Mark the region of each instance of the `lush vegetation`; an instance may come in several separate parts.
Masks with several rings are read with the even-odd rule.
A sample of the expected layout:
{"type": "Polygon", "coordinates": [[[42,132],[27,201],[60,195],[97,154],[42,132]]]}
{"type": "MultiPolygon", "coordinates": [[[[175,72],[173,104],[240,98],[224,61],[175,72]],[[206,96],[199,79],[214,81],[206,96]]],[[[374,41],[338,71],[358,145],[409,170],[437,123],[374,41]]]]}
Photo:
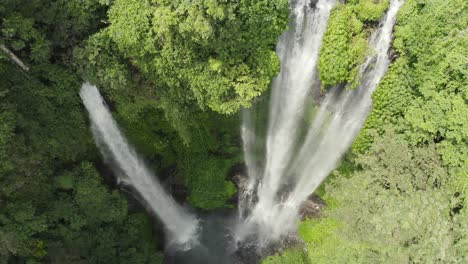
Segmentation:
{"type": "Polygon", "coordinates": [[[72,49],[91,33],[97,30],[97,20],[106,13],[95,1],[15,1],[0,2],[0,44],[3,50],[0,54],[0,164],[0,263],[37,263],[41,262],[64,263],[148,263],[159,259],[158,242],[152,235],[151,222],[145,214],[129,207],[126,197],[119,192],[106,187],[92,162],[98,159],[88,128],[85,116],[77,93],[81,83],[80,77],[72,72],[71,55],[72,49]],[[16,66],[3,48],[7,49],[23,61],[25,67],[16,66]]]}
{"type": "Polygon", "coordinates": [[[286,28],[288,15],[288,0],[268,1],[176,1],[154,0],[139,1],[85,0],[2,0],[0,6],[0,263],[160,263],[162,238],[157,235],[159,228],[125,192],[117,190],[109,170],[102,162],[89,131],[87,117],[78,95],[82,80],[88,80],[98,85],[112,109],[115,117],[132,142],[167,183],[186,186],[186,200],[196,207],[207,209],[233,206],[227,202],[236,191],[233,183],[226,179],[229,169],[240,161],[238,111],[241,106],[247,106],[268,88],[270,81],[280,68],[274,49],[278,35],[286,28]]]}
{"type": "MultiPolygon", "coordinates": [[[[400,12],[395,30],[394,47],[397,57],[373,96],[374,108],[345,162],[320,190],[329,205],[321,219],[309,220],[301,224],[300,233],[307,246],[310,263],[465,263],[468,259],[468,209],[468,96],[467,69],[468,57],[468,13],[466,1],[458,0],[407,0],[400,12]]],[[[286,252],[281,263],[295,263],[286,252]]],[[[321,75],[326,84],[329,77],[321,75]]],[[[353,74],[349,67],[347,74],[353,74]]],[[[330,56],[326,52],[320,56],[330,56]]],[[[337,27],[333,23],[328,27],[337,27]]]]}
{"type": "MultiPolygon", "coordinates": [[[[227,176],[232,166],[242,162],[237,114],[241,107],[248,107],[268,89],[272,78],[279,71],[279,62],[274,52],[277,37],[288,25],[288,0],[278,0],[1,0],[0,6],[0,263],[158,263],[162,261],[160,228],[129,195],[119,189],[96,148],[89,130],[87,117],[78,95],[82,80],[88,80],[99,86],[124,132],[166,184],[185,188],[178,196],[196,208],[209,209],[232,207],[229,201],[237,190],[227,176]]],[[[264,263],[468,263],[468,57],[468,3],[463,0],[407,0],[399,13],[393,44],[393,63],[373,96],[374,107],[363,129],[342,164],[317,192],[329,203],[321,218],[304,221],[298,230],[305,244],[266,259],[264,263]]],[[[348,0],[333,9],[320,53],[318,69],[323,88],[344,83],[351,88],[357,85],[359,67],[370,52],[367,40],[388,6],[389,0],[348,0]]]]}
{"type": "Polygon", "coordinates": [[[367,40],[372,30],[378,23],[382,15],[388,6],[389,0],[353,0],[346,3],[335,6],[331,13],[329,23],[325,33],[321,50],[318,68],[323,87],[328,87],[340,84],[347,83],[353,89],[358,83],[358,76],[359,69],[365,59],[368,52],[368,45],[367,40]]]}
{"type": "MultiPolygon", "coordinates": [[[[288,0],[263,1],[253,0],[231,1],[198,0],[189,2],[182,0],[175,1],[161,0],[156,1],[124,0],[112,1],[109,8],[108,27],[91,37],[85,50],[79,53],[83,58],[87,76],[95,82],[114,90],[124,89],[134,92],[128,86],[134,85],[145,91],[146,96],[158,100],[158,108],[162,110],[165,117],[178,132],[187,144],[190,140],[190,131],[201,123],[192,115],[200,109],[213,111],[224,114],[235,114],[242,106],[249,107],[252,101],[266,90],[279,69],[279,62],[274,50],[278,35],[286,28],[288,13],[288,0]],[[138,71],[140,84],[127,79],[132,76],[134,71],[138,71]]],[[[122,97],[122,92],[118,91],[115,96],[122,97]]]]}

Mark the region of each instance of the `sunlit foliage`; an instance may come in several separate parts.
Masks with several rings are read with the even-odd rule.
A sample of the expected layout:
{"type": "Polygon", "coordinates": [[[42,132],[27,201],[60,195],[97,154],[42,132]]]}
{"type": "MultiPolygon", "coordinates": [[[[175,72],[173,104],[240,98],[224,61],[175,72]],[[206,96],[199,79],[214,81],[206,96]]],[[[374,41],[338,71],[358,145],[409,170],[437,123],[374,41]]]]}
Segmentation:
{"type": "Polygon", "coordinates": [[[348,83],[352,89],[358,84],[357,79],[357,75],[360,67],[369,51],[367,42],[373,23],[379,21],[383,13],[388,6],[388,0],[381,0],[377,1],[371,0],[356,0],[352,1],[347,1],[346,4],[339,4],[332,10],[329,22],[324,37],[320,54],[318,68],[323,88],[339,84],[348,83]]]}
{"type": "MultiPolygon", "coordinates": [[[[287,26],[289,0],[98,0],[2,0],[0,4],[0,43],[28,67],[21,67],[3,49],[0,53],[0,263],[162,263],[161,240],[153,231],[151,221],[135,203],[116,188],[95,147],[78,93],[82,80],[88,80],[99,86],[122,130],[164,180],[178,179],[185,188],[186,201],[197,208],[210,209],[231,207],[230,201],[236,190],[228,175],[233,166],[241,162],[238,111],[242,107],[249,106],[268,89],[272,78],[279,71],[279,62],[274,50],[278,37],[287,26]]],[[[300,225],[299,232],[304,244],[266,259],[264,263],[466,263],[468,254],[468,71],[468,3],[463,0],[407,0],[399,14],[391,53],[393,62],[373,96],[373,110],[346,160],[319,190],[329,205],[320,219],[306,220],[300,225]]],[[[356,86],[358,69],[369,52],[368,39],[388,6],[389,0],[350,0],[340,2],[332,12],[319,57],[319,72],[323,87],[346,83],[350,89],[356,86]]]]}
{"type": "MultiPolygon", "coordinates": [[[[241,106],[250,106],[252,100],[268,88],[272,78],[279,69],[279,63],[273,48],[277,41],[277,37],[285,28],[287,20],[288,2],[284,0],[268,1],[168,1],[158,0],[150,1],[113,1],[109,12],[110,36],[127,59],[160,88],[158,95],[172,102],[182,100],[180,112],[185,107],[183,102],[196,101],[202,109],[207,107],[217,112],[231,114],[237,112],[241,106]]],[[[175,105],[166,105],[164,111],[174,111],[167,108],[175,105]]]]}

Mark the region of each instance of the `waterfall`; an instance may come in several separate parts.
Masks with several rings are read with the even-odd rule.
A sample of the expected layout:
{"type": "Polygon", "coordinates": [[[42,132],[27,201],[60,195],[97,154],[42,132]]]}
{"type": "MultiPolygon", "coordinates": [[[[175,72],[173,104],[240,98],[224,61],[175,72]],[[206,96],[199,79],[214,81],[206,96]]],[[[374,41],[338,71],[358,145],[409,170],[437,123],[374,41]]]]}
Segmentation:
{"type": "Polygon", "coordinates": [[[240,188],[244,191],[240,193],[238,208],[239,208],[239,216],[241,220],[244,216],[249,210],[253,204],[253,196],[254,192],[257,182],[259,173],[257,165],[256,156],[256,136],[254,120],[252,116],[254,112],[249,109],[242,109],[242,117],[241,134],[243,145],[244,158],[247,169],[247,175],[249,175],[248,181],[244,183],[240,188]]]}
{"type": "MultiPolygon", "coordinates": [[[[258,186],[257,191],[258,203],[253,207],[249,221],[254,222],[261,226],[270,226],[269,222],[274,221],[270,216],[271,210],[277,203],[276,199],[277,193],[285,179],[285,173],[292,156],[296,141],[299,127],[305,108],[305,100],[312,86],[317,80],[317,73],[316,68],[322,40],[331,10],[335,3],[335,0],[319,0],[314,7],[309,0],[291,1],[291,19],[289,30],[282,35],[277,46],[277,53],[281,62],[281,70],[278,76],[272,82],[272,93],[270,101],[269,122],[267,130],[265,165],[262,175],[249,175],[249,181],[252,187],[257,180],[258,186]]],[[[244,138],[244,145],[252,140],[244,138]]],[[[244,126],[248,126],[245,122],[252,122],[244,118],[244,126]]],[[[244,227],[240,232],[248,232],[244,227]]],[[[245,157],[252,156],[246,152],[245,157]]],[[[248,161],[247,166],[253,163],[248,161]]],[[[254,170],[248,168],[248,172],[254,170]]],[[[240,204],[244,203],[241,199],[240,204]]]]}
{"type": "Polygon", "coordinates": [[[126,183],[136,190],[144,202],[152,213],[156,214],[164,225],[169,237],[169,244],[181,245],[188,249],[196,240],[196,236],[198,221],[193,215],[177,204],[171,196],[166,193],[153,174],[146,166],[133,147],[128,143],[111,114],[97,88],[88,83],[84,83],[80,92],[80,96],[90,116],[92,132],[97,145],[106,160],[115,166],[111,166],[118,176],[120,181],[126,183]]]}
{"type": "MultiPolygon", "coordinates": [[[[259,179],[258,196],[259,200],[245,220],[238,232],[241,239],[251,232],[256,232],[259,239],[264,241],[275,240],[295,229],[298,219],[298,212],[301,205],[337,165],[343,154],[347,151],[362,127],[372,106],[371,95],[389,67],[390,61],[387,54],[391,44],[392,32],[398,11],[405,0],[391,0],[389,8],[370,40],[370,46],[375,52],[366,59],[359,72],[360,84],[355,90],[345,91],[339,87],[332,88],[325,97],[314,117],[303,142],[297,152],[294,147],[297,140],[297,132],[304,109],[304,99],[316,79],[316,66],[319,49],[330,11],[335,1],[319,0],[314,10],[308,10],[308,1],[294,1],[292,8],[292,20],[290,30],[282,36],[278,45],[278,54],[282,63],[281,73],[273,82],[270,110],[270,121],[267,136],[264,173],[259,179]],[[286,195],[279,192],[282,184],[286,181],[293,185],[286,195]],[[278,198],[279,193],[285,197],[278,198]]],[[[258,179],[258,175],[253,177],[249,174],[250,178],[258,179]]]]}

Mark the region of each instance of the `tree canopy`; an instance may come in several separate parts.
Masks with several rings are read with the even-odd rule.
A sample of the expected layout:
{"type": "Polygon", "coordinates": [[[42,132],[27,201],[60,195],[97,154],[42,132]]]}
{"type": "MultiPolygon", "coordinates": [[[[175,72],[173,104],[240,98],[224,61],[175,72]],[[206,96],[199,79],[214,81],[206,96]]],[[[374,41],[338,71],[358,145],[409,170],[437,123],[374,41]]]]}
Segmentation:
{"type": "MultiPolygon", "coordinates": [[[[89,81],[97,85],[126,136],[176,198],[202,210],[230,208],[237,189],[227,175],[242,164],[238,111],[259,101],[260,130],[266,130],[268,98],[262,98],[280,68],[275,48],[279,35],[288,28],[289,0],[1,0],[0,5],[0,263],[162,263],[164,238],[160,226],[115,179],[96,148],[89,127],[89,121],[78,94],[82,81],[89,81]]],[[[390,54],[393,62],[373,95],[373,109],[357,139],[341,165],[316,192],[328,203],[320,218],[303,220],[298,230],[304,244],[265,259],[264,263],[466,263],[468,254],[468,82],[468,19],[467,2],[463,0],[407,0],[399,12],[390,54]]],[[[389,0],[340,0],[332,11],[320,51],[318,70],[323,88],[344,84],[350,89],[357,85],[359,67],[370,52],[368,40],[389,5],[389,0]]]]}
{"type": "Polygon", "coordinates": [[[288,17],[288,1],[229,1],[219,0],[191,1],[33,0],[4,0],[0,5],[0,144],[0,263],[161,263],[162,238],[157,227],[130,196],[119,190],[93,143],[86,115],[78,94],[82,81],[87,80],[99,85],[115,117],[130,140],[161,175],[161,179],[169,184],[182,184],[185,189],[182,194],[193,206],[206,209],[233,206],[227,203],[236,190],[233,184],[226,179],[228,170],[240,161],[240,155],[237,113],[242,106],[248,106],[268,88],[272,78],[280,68],[274,49],[279,34],[286,28],[288,17]]]}

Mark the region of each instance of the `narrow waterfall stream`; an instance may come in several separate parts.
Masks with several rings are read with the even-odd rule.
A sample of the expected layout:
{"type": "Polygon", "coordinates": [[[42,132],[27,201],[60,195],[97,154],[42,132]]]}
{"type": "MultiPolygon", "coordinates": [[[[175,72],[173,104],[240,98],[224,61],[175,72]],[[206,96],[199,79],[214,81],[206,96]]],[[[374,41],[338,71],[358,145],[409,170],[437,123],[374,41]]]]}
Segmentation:
{"type": "Polygon", "coordinates": [[[146,166],[133,147],[127,141],[117,125],[97,88],[88,83],[84,83],[80,92],[81,97],[90,117],[93,136],[104,158],[113,165],[113,169],[119,177],[119,181],[129,185],[140,195],[144,203],[152,212],[158,216],[167,231],[169,240],[168,243],[181,246],[185,248],[190,248],[197,240],[196,235],[198,224],[197,218],[179,205],[175,201],[162,187],[158,182],[154,174],[146,166]]]}
{"type": "MultiPolygon", "coordinates": [[[[255,232],[260,243],[267,243],[296,230],[298,219],[298,212],[301,205],[337,165],[340,159],[351,145],[365,121],[372,105],[371,95],[386,72],[390,63],[388,53],[392,38],[392,31],[398,11],[405,0],[391,0],[390,5],[377,30],[371,37],[370,46],[374,51],[362,66],[360,72],[360,86],[353,90],[345,91],[340,87],[333,87],[327,94],[315,115],[302,144],[297,152],[294,150],[301,118],[305,109],[304,99],[317,78],[314,73],[317,62],[318,52],[330,10],[335,1],[319,0],[314,10],[308,10],[308,1],[296,1],[292,14],[291,30],[283,35],[278,46],[278,53],[282,61],[281,73],[274,81],[270,109],[270,121],[267,137],[265,159],[265,167],[262,175],[249,175],[249,187],[246,195],[240,195],[241,200],[253,196],[254,181],[259,181],[257,194],[259,202],[254,205],[250,215],[245,217],[245,223],[241,223],[238,233],[240,241],[255,232]],[[278,196],[281,186],[286,183],[292,186],[286,198],[278,196]]],[[[245,150],[250,152],[255,138],[250,120],[244,115],[243,136],[245,150]]],[[[255,161],[246,160],[247,166],[255,165],[255,161]]],[[[240,201],[240,206],[244,206],[252,202],[240,201]]],[[[252,160],[253,154],[246,153],[245,157],[252,160]]],[[[257,168],[249,168],[248,172],[258,172],[257,168]]],[[[246,211],[244,207],[240,211],[246,211]]]]}

